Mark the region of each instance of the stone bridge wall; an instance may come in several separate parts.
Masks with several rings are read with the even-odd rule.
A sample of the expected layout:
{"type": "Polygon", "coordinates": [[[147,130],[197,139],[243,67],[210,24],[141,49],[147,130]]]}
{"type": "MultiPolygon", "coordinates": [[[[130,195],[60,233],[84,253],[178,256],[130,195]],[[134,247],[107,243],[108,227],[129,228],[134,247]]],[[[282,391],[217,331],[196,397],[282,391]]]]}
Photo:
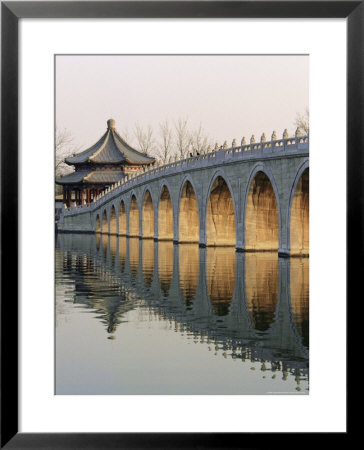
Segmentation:
{"type": "Polygon", "coordinates": [[[304,136],[223,149],[158,166],[113,187],[97,198],[92,204],[64,209],[58,224],[59,232],[97,232],[163,239],[172,239],[176,242],[183,241],[198,241],[200,245],[233,245],[239,250],[276,250],[283,255],[296,254],[290,241],[301,233],[301,242],[298,246],[297,253],[308,253],[308,188],[309,142],[308,137],[304,136]]]}

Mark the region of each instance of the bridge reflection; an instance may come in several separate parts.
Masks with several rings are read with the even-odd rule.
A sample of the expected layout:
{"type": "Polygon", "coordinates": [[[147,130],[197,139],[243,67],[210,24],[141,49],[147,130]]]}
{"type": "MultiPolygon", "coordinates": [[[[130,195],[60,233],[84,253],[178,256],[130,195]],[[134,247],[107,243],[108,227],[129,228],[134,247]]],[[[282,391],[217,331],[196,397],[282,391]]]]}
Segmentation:
{"type": "Polygon", "coordinates": [[[278,259],[272,253],[247,253],[245,257],[245,285],[246,301],[250,319],[254,327],[258,331],[266,331],[272,325],[275,320],[275,315],[278,303],[279,287],[279,278],[278,259]]]}
{"type": "Polygon", "coordinates": [[[231,247],[199,248],[198,244],[189,243],[176,245],[169,241],[154,242],[154,240],[101,235],[62,234],[57,236],[57,254],[62,262],[61,268],[64,273],[70,273],[75,283],[73,303],[96,311],[97,317],[104,325],[110,339],[114,338],[116,329],[125,319],[125,313],[137,307],[160,319],[169,321],[175,330],[192,337],[196,341],[208,344],[210,349],[235,359],[262,363],[261,370],[281,371],[284,378],[290,372],[296,374],[298,383],[301,376],[308,376],[308,315],[309,311],[308,280],[309,258],[278,258],[277,254],[268,252],[238,253],[231,247]]]}

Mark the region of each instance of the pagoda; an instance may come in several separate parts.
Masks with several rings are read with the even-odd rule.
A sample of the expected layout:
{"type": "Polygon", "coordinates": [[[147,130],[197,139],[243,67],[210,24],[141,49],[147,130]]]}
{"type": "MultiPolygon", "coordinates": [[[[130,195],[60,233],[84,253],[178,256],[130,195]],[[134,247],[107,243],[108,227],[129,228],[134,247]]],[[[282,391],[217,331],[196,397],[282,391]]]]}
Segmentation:
{"type": "Polygon", "coordinates": [[[65,159],[65,163],[74,166],[75,171],[67,175],[56,179],[56,184],[63,185],[63,203],[69,207],[73,198],[77,205],[86,203],[90,204],[97,195],[110,186],[121,181],[129,174],[143,172],[147,166],[155,162],[154,158],[138,151],[125,142],[115,129],[115,122],[112,118],[107,121],[107,130],[103,135],[96,143],[86,150],[65,159]]]}

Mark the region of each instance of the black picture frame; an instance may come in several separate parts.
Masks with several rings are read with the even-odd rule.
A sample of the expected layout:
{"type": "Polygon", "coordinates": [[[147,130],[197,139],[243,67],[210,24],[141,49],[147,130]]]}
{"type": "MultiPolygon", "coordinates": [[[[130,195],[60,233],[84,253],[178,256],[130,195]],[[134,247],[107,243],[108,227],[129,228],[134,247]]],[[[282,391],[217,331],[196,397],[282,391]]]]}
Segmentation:
{"type": "MultiPolygon", "coordinates": [[[[258,448],[269,442],[270,447],[275,442],[281,447],[299,440],[299,446],[308,445],[312,437],[311,433],[304,433],[299,437],[294,433],[272,434],[266,433],[18,433],[18,426],[18,292],[18,206],[19,202],[18,183],[18,21],[22,18],[244,18],[347,18],[347,261],[347,304],[358,300],[359,284],[363,275],[363,160],[364,138],[363,130],[364,108],[364,1],[175,1],[142,1],[42,2],[1,1],[1,238],[1,448],[17,449],[50,448],[55,449],[78,448],[83,449],[124,448],[175,448],[258,448]]],[[[337,443],[349,437],[349,419],[346,433],[340,433],[334,438],[337,443]]],[[[328,439],[324,432],[322,437],[315,434],[315,442],[328,439]]]]}

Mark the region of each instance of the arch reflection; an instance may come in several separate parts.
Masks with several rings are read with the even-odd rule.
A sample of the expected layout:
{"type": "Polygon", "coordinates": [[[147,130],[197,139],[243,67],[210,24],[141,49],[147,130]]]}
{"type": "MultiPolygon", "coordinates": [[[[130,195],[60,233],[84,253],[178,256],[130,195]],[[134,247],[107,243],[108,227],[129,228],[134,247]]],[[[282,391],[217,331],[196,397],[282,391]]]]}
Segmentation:
{"type": "Polygon", "coordinates": [[[191,309],[193,302],[195,298],[199,274],[199,246],[196,244],[181,244],[178,246],[179,254],[179,280],[180,290],[184,300],[187,309],[191,309]]]}
{"type": "Polygon", "coordinates": [[[109,240],[110,250],[111,261],[113,266],[115,265],[115,262],[117,254],[118,243],[118,239],[116,235],[111,235],[109,240]]]}
{"type": "Polygon", "coordinates": [[[129,240],[129,253],[130,271],[132,278],[135,278],[137,274],[138,270],[139,262],[139,238],[134,237],[130,237],[129,240]]]}
{"type": "Polygon", "coordinates": [[[100,234],[96,234],[95,238],[96,248],[97,252],[100,248],[101,238],[101,234],[99,233],[100,234]]]}
{"type": "Polygon", "coordinates": [[[257,331],[265,331],[269,329],[274,322],[276,309],[278,303],[279,287],[279,275],[278,258],[275,253],[265,252],[257,253],[245,253],[245,287],[246,301],[252,324],[257,331]]]}
{"type": "Polygon", "coordinates": [[[154,264],[154,244],[153,240],[147,239],[142,239],[142,265],[143,277],[145,285],[148,289],[151,286],[153,278],[154,264]]]}
{"type": "Polygon", "coordinates": [[[101,249],[102,255],[105,259],[106,258],[107,252],[108,247],[109,237],[108,235],[102,234],[101,237],[101,249]]]}
{"type": "Polygon", "coordinates": [[[158,241],[158,271],[159,275],[160,287],[164,296],[167,296],[170,288],[173,272],[173,242],[169,241],[158,241]]]}
{"type": "Polygon", "coordinates": [[[118,240],[119,242],[119,260],[120,270],[122,274],[125,270],[126,263],[127,259],[127,237],[123,236],[119,236],[118,240]]]}
{"type": "Polygon", "coordinates": [[[206,277],[207,291],[214,313],[218,316],[224,316],[228,314],[231,302],[232,302],[235,284],[235,266],[236,264],[235,249],[227,247],[219,248],[214,248],[208,247],[206,253],[206,277]]]}
{"type": "Polygon", "coordinates": [[[292,313],[296,328],[302,339],[302,342],[305,347],[309,347],[309,258],[292,258],[290,261],[290,294],[292,313]]]}

